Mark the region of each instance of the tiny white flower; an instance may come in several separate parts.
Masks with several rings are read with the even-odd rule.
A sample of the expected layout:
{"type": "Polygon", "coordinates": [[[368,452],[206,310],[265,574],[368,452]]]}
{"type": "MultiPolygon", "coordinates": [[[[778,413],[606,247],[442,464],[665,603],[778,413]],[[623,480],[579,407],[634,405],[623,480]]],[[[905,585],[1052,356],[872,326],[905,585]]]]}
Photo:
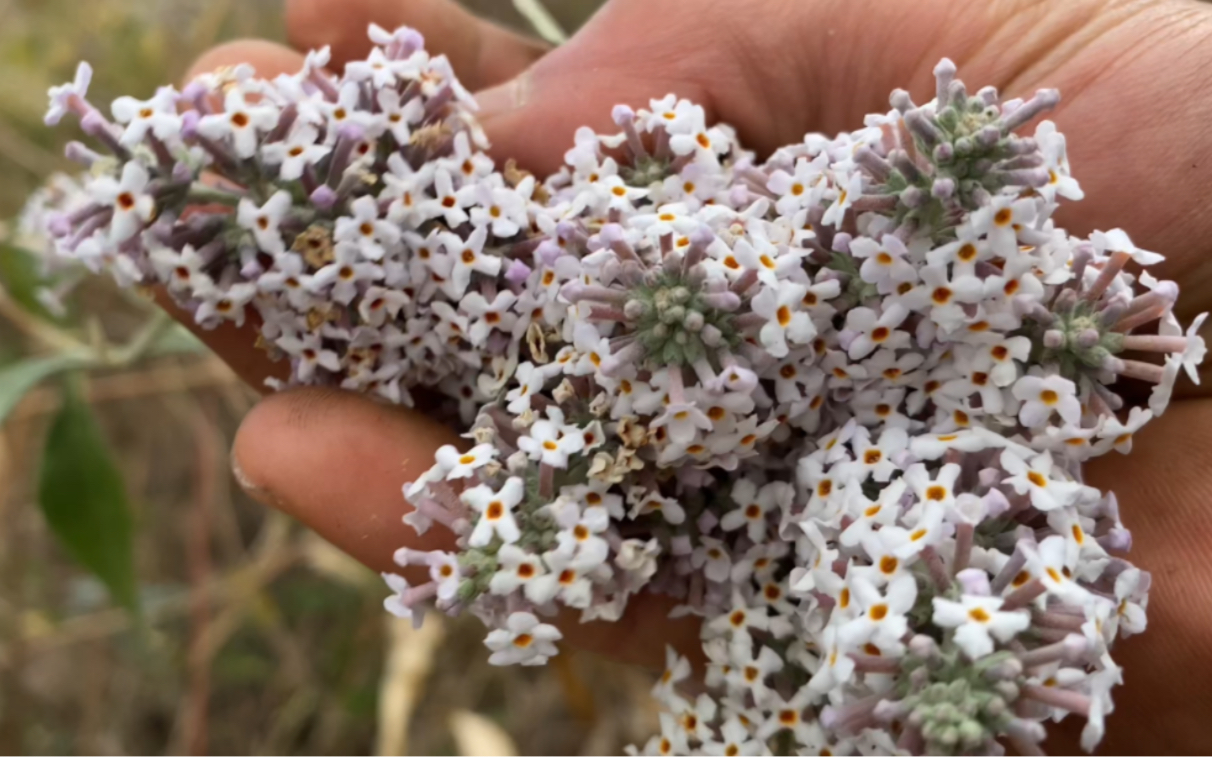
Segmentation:
{"type": "Polygon", "coordinates": [[[903,242],[894,235],[887,234],[879,241],[865,237],[857,237],[850,242],[850,253],[853,257],[863,260],[859,273],[863,281],[875,285],[880,293],[886,294],[895,290],[900,285],[916,281],[917,273],[913,265],[906,259],[908,251],[903,242]]]}
{"type": "Polygon", "coordinates": [[[789,354],[788,340],[795,344],[807,344],[817,336],[817,330],[809,314],[798,309],[809,287],[787,280],[776,281],[774,286],[763,288],[761,292],[751,300],[752,311],[766,319],[759,334],[761,342],[773,357],[784,357],[789,354]]]}
{"type": "Polygon", "coordinates": [[[541,623],[536,616],[528,612],[514,612],[509,615],[504,628],[491,631],[483,643],[493,651],[489,658],[489,663],[495,665],[538,665],[545,664],[549,658],[557,654],[558,650],[554,642],[562,638],[561,632],[552,625],[541,623]]]}
{"type": "Polygon", "coordinates": [[[496,458],[498,451],[492,444],[484,444],[477,445],[463,454],[454,445],[445,445],[438,449],[434,456],[438,465],[443,472],[443,477],[450,480],[470,477],[477,470],[496,458]]]}
{"type": "Polygon", "coordinates": [[[320,367],[334,373],[339,372],[341,368],[340,359],[336,352],[323,348],[320,335],[313,333],[298,336],[284,335],[275,340],[275,344],[288,354],[298,359],[296,376],[301,383],[310,383],[314,377],[316,369],[320,367]]]}
{"type": "Polygon", "coordinates": [[[584,449],[585,443],[583,436],[574,429],[563,424],[562,414],[556,410],[553,414],[558,414],[558,419],[546,419],[537,421],[531,425],[527,435],[520,437],[517,442],[519,449],[527,453],[532,459],[557,468],[568,468],[568,455],[578,453],[584,449]]]}
{"type": "Polygon", "coordinates": [[[119,97],[113,103],[111,109],[116,122],[127,125],[118,141],[124,146],[133,147],[142,142],[149,131],[158,139],[166,141],[178,135],[181,131],[183,120],[176,110],[177,93],[173,87],[160,87],[152,98],[146,101],[139,101],[132,97],[119,97]]]}
{"type": "Polygon", "coordinates": [[[1001,482],[1009,485],[1019,494],[1028,494],[1033,507],[1044,512],[1074,504],[1083,489],[1083,485],[1076,481],[1054,477],[1052,454],[1046,451],[1026,461],[1011,449],[1005,449],[1001,454],[1000,460],[1002,467],[1010,476],[1001,482]]]}
{"type": "Polygon", "coordinates": [[[1135,246],[1125,231],[1117,228],[1106,231],[1096,231],[1090,237],[1098,253],[1107,254],[1118,252],[1127,253],[1133,261],[1144,266],[1154,265],[1164,260],[1164,256],[1157,253],[1140,249],[1135,246]]]}
{"type": "Polygon", "coordinates": [[[517,541],[521,535],[512,511],[524,498],[524,481],[518,477],[510,477],[499,491],[494,491],[489,485],[482,484],[466,491],[459,496],[461,500],[481,514],[468,540],[469,545],[475,547],[486,547],[496,535],[506,544],[511,544],[517,541]]]}
{"type": "Polygon", "coordinates": [[[88,190],[100,203],[112,206],[113,212],[109,237],[111,244],[117,245],[130,239],[140,232],[153,217],[156,209],[154,198],[145,192],[150,180],[150,174],[142,164],[135,160],[124,163],[120,181],[107,176],[96,179],[89,183],[88,190]]]}
{"type": "Polygon", "coordinates": [[[279,178],[283,181],[294,181],[302,176],[307,166],[314,166],[331,152],[331,147],[316,143],[318,132],[314,126],[300,121],[293,128],[285,140],[278,142],[269,142],[262,145],[260,154],[266,163],[279,166],[279,178]]]}
{"type": "Polygon", "coordinates": [[[238,87],[232,87],[226,95],[223,112],[216,114],[204,116],[199,120],[197,129],[202,136],[214,140],[229,138],[239,159],[247,159],[256,154],[259,140],[259,132],[265,132],[273,129],[278,123],[279,113],[277,108],[269,104],[249,105],[245,99],[245,93],[238,87]]]}
{"type": "Polygon", "coordinates": [[[455,597],[462,578],[462,573],[458,561],[458,555],[453,553],[436,551],[428,554],[426,561],[430,570],[430,577],[437,585],[437,596],[439,600],[449,601],[455,597]]]}
{"type": "Polygon", "coordinates": [[[1007,643],[1031,624],[1029,613],[1025,610],[1006,612],[1000,610],[1004,600],[998,597],[963,595],[958,602],[938,597],[933,598],[933,622],[938,626],[955,629],[955,641],[971,660],[976,660],[992,653],[994,649],[993,639],[1007,643]]]}
{"type": "Polygon", "coordinates": [[[363,196],[351,203],[352,217],[341,217],[335,221],[334,240],[339,243],[350,243],[356,245],[363,257],[372,261],[382,260],[387,250],[393,249],[400,240],[401,232],[396,225],[388,221],[380,219],[377,202],[369,196],[363,196]]]}
{"type": "Polygon", "coordinates": [[[237,223],[252,232],[259,248],[264,252],[276,256],[285,252],[285,246],[279,228],[292,206],[293,201],[289,192],[285,190],[278,190],[260,208],[250,199],[246,197],[240,199],[237,212],[237,223]]]}
{"type": "Polygon", "coordinates": [[[524,592],[529,591],[533,580],[546,572],[540,556],[526,552],[513,544],[503,544],[497,554],[498,568],[490,580],[489,589],[493,594],[504,595],[512,593],[522,586],[524,592]]]}
{"type": "Polygon", "coordinates": [[[1081,406],[1076,394],[1076,387],[1073,382],[1058,375],[1043,376],[1022,376],[1013,386],[1013,396],[1023,403],[1019,411],[1019,418],[1026,427],[1033,428],[1043,425],[1050,419],[1053,413],[1058,414],[1065,423],[1075,425],[1079,422],[1081,415],[1081,406]]]}
{"type": "Polygon", "coordinates": [[[51,87],[49,91],[50,104],[44,119],[45,125],[50,126],[57,125],[66,113],[79,107],[83,108],[87,93],[93,74],[93,70],[89,64],[83,61],[78,64],[73,82],[51,87]],[[78,107],[72,104],[78,102],[78,107]]]}
{"type": "Polygon", "coordinates": [[[899,575],[888,584],[884,593],[880,592],[874,584],[862,578],[855,578],[849,585],[861,612],[839,628],[839,639],[852,650],[870,641],[883,650],[895,650],[901,648],[900,640],[908,629],[907,613],[912,609],[917,596],[916,578],[908,572],[899,575]]]}

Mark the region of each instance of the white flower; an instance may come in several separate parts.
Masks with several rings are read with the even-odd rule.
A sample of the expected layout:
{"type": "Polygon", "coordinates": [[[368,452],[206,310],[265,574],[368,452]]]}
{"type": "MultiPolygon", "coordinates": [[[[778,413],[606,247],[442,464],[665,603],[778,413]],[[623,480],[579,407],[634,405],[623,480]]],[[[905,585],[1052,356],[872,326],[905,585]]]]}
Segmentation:
{"type": "Polygon", "coordinates": [[[423,619],[423,612],[415,612],[410,604],[405,603],[405,599],[411,588],[406,579],[397,574],[381,573],[383,578],[393,593],[384,599],[384,608],[392,614],[398,617],[411,620],[414,629],[421,627],[423,619]]]}
{"type": "Polygon", "coordinates": [[[237,223],[252,232],[259,248],[264,252],[277,256],[285,252],[285,246],[278,227],[291,209],[293,203],[290,193],[284,189],[274,193],[260,208],[248,197],[241,198],[237,212],[237,223]]]}
{"type": "Polygon", "coordinates": [[[669,439],[676,444],[688,444],[696,438],[699,430],[708,431],[713,427],[709,418],[692,402],[670,402],[665,407],[664,412],[649,424],[653,428],[666,427],[669,439]]]}
{"type": "Polygon", "coordinates": [[[512,544],[503,544],[497,553],[498,568],[490,580],[489,589],[493,594],[502,595],[510,594],[520,587],[529,592],[533,580],[546,572],[541,559],[538,555],[531,554],[512,544]]]}
{"type": "Polygon", "coordinates": [[[331,147],[316,143],[318,132],[314,126],[300,121],[292,129],[290,133],[284,141],[267,143],[261,146],[261,156],[266,163],[279,166],[279,178],[283,181],[293,181],[299,179],[308,165],[314,166],[330,153],[331,147]]]}
{"type": "Polygon", "coordinates": [[[520,364],[514,374],[518,385],[506,394],[506,399],[509,403],[506,408],[510,414],[517,415],[530,408],[530,402],[532,397],[541,391],[549,375],[549,366],[545,367],[536,365],[528,361],[520,364]]]}
{"type": "Polygon", "coordinates": [[[1058,375],[1044,376],[1023,376],[1015,383],[1012,391],[1014,397],[1023,403],[1019,411],[1019,418],[1024,425],[1030,428],[1041,426],[1049,420],[1055,411],[1065,423],[1075,425],[1079,422],[1081,414],[1081,406],[1076,394],[1076,387],[1073,382],[1058,375]]]}
{"type": "MultiPolygon", "coordinates": [[[[1201,313],[1192,321],[1185,334],[1186,346],[1179,357],[1182,366],[1193,383],[1197,385],[1201,382],[1197,367],[1204,361],[1207,351],[1205,340],[1199,334],[1200,329],[1207,318],[1209,313],[1201,313]]],[[[1171,313],[1170,314],[1159,322],[1158,334],[1162,336],[1183,336],[1182,328],[1171,313]]]]}
{"type": "Polygon", "coordinates": [[[591,558],[570,553],[562,548],[544,553],[543,558],[548,568],[546,573],[534,579],[527,588],[526,595],[529,600],[539,605],[543,605],[557,598],[567,606],[582,609],[589,607],[591,601],[593,585],[588,574],[600,565],[600,561],[595,563],[591,558]]]}
{"type": "Polygon", "coordinates": [[[705,124],[705,113],[702,107],[695,104],[688,100],[679,98],[673,94],[669,94],[659,100],[650,100],[650,112],[644,122],[645,131],[653,131],[661,127],[670,134],[688,134],[701,129],[705,124]]]}
{"type": "Polygon", "coordinates": [[[488,276],[496,276],[500,271],[503,260],[495,255],[485,254],[483,249],[487,238],[487,228],[481,227],[475,229],[466,240],[454,233],[444,233],[441,238],[443,245],[451,256],[453,263],[449,285],[449,293],[455,297],[461,297],[468,287],[473,272],[478,272],[488,276]]]}
{"type": "Polygon", "coordinates": [[[785,357],[789,352],[787,339],[796,344],[807,344],[817,336],[817,330],[809,315],[798,308],[808,290],[808,286],[790,281],[782,280],[764,289],[751,300],[752,311],[766,319],[759,334],[761,342],[773,357],[785,357]]]}
{"type": "Polygon", "coordinates": [[[161,87],[152,98],[146,101],[139,101],[132,97],[119,97],[112,104],[111,109],[116,122],[127,125],[118,142],[127,147],[133,147],[143,141],[149,130],[156,138],[164,141],[176,136],[181,132],[183,120],[177,113],[176,107],[177,93],[172,87],[161,87]]]}
{"type": "Polygon", "coordinates": [[[384,274],[383,268],[376,264],[362,261],[362,256],[357,246],[346,241],[335,245],[333,262],[321,268],[307,280],[306,285],[313,292],[321,294],[327,291],[333,300],[342,304],[349,304],[359,293],[360,284],[380,280],[384,274]]]}
{"type": "Polygon", "coordinates": [[[406,293],[377,286],[369,286],[358,303],[358,313],[366,323],[372,326],[382,326],[387,319],[397,317],[401,309],[410,303],[411,299],[406,293]]]}
{"type": "Polygon", "coordinates": [[[732,487],[732,500],[736,505],[736,509],[731,510],[723,516],[720,525],[725,531],[734,531],[746,525],[749,538],[755,542],[765,541],[769,524],[767,518],[768,513],[782,507],[789,507],[795,492],[790,485],[782,482],[773,482],[765,485],[759,491],[754,483],[747,479],[739,479],[732,487]]]}
{"type": "Polygon", "coordinates": [[[1007,643],[1018,633],[1026,629],[1031,623],[1029,613],[1024,610],[1005,612],[999,611],[1004,601],[998,597],[963,595],[958,603],[939,597],[933,597],[933,622],[938,626],[955,629],[955,641],[971,660],[976,660],[992,653],[994,648],[993,639],[1007,643]]]}
{"type": "Polygon", "coordinates": [[[197,128],[200,135],[213,140],[230,139],[238,157],[242,159],[251,158],[257,151],[259,136],[258,132],[269,131],[277,125],[279,116],[278,109],[268,103],[251,106],[245,101],[245,93],[238,87],[232,87],[226,95],[223,113],[204,116],[199,120],[197,128]]]}
{"type": "Polygon", "coordinates": [[[758,754],[762,752],[763,746],[759,740],[755,739],[748,728],[734,715],[726,720],[720,728],[721,741],[717,742],[713,740],[704,741],[701,748],[706,755],[743,755],[758,754]]]}
{"type": "Polygon", "coordinates": [[[474,202],[476,190],[474,186],[464,187],[456,191],[451,173],[445,169],[439,168],[433,173],[433,184],[435,195],[432,199],[426,199],[418,205],[417,212],[421,218],[428,219],[441,216],[449,228],[455,228],[468,221],[469,217],[464,208],[474,202]]]}
{"type": "Polygon", "coordinates": [[[861,197],[863,174],[859,171],[855,170],[849,173],[840,170],[835,179],[836,198],[826,211],[820,222],[827,226],[840,226],[845,216],[845,212],[855,201],[861,197]]]}
{"type": "Polygon", "coordinates": [[[509,289],[497,292],[491,303],[480,292],[472,292],[466,295],[460,303],[460,309],[476,319],[468,329],[468,338],[474,346],[483,346],[494,330],[510,334],[518,317],[510,311],[517,298],[509,289]]]}
{"type": "MultiPolygon", "coordinates": [[[[782,251],[770,241],[761,236],[752,234],[738,240],[732,250],[733,256],[740,265],[757,272],[759,280],[768,287],[778,288],[780,279],[792,270],[800,267],[799,261],[802,256],[802,251],[787,250],[782,251]]],[[[781,300],[785,290],[779,290],[776,300],[781,300]]]]}
{"type": "Polygon", "coordinates": [[[436,551],[428,554],[426,561],[430,570],[430,577],[437,585],[437,596],[439,600],[449,601],[455,597],[463,576],[458,561],[458,556],[453,553],[436,551]]]}
{"type": "Polygon", "coordinates": [[[66,84],[50,87],[49,92],[50,105],[44,119],[45,125],[50,126],[57,125],[65,114],[74,109],[73,102],[79,103],[82,108],[94,72],[88,63],[82,61],[78,64],[74,81],[66,84]]]}
{"type": "Polygon", "coordinates": [[[821,694],[828,694],[848,684],[854,676],[855,662],[848,653],[852,647],[842,645],[838,625],[832,624],[824,629],[821,639],[820,647],[821,663],[807,684],[810,689],[821,694]]]}
{"type": "Polygon", "coordinates": [[[462,493],[460,499],[481,514],[468,538],[469,546],[482,547],[489,545],[495,535],[508,545],[517,541],[521,535],[512,511],[513,507],[520,503],[524,497],[524,481],[518,477],[510,477],[499,491],[494,491],[489,485],[482,484],[462,493]]]}
{"type": "Polygon", "coordinates": [[[1026,461],[1011,449],[1005,449],[1001,454],[1000,460],[1002,467],[1011,476],[1002,480],[1002,483],[1010,484],[1017,494],[1029,494],[1032,506],[1041,511],[1048,511],[1074,504],[1084,487],[1079,482],[1053,476],[1053,460],[1050,452],[1046,451],[1026,461]]]}
{"type": "Polygon", "coordinates": [[[377,100],[382,111],[386,118],[389,131],[399,145],[409,145],[412,125],[420,122],[424,114],[424,103],[421,97],[413,97],[401,104],[400,92],[392,88],[378,90],[377,100]]]}
{"type": "Polygon", "coordinates": [[[904,480],[912,489],[920,502],[937,502],[945,508],[952,506],[955,500],[955,484],[962,470],[959,465],[952,463],[945,464],[938,472],[935,478],[931,479],[925,465],[919,463],[911,466],[904,475],[904,480]]]}
{"type": "Polygon", "coordinates": [[[199,254],[192,245],[187,244],[178,252],[169,248],[157,247],[150,252],[150,258],[160,277],[172,291],[185,292],[205,287],[213,283],[210,278],[203,270],[209,262],[199,254]]]}
{"type": "Polygon", "coordinates": [[[554,642],[562,638],[560,631],[551,625],[541,623],[536,616],[528,612],[514,612],[509,615],[504,628],[495,630],[489,633],[484,643],[493,653],[489,658],[489,663],[495,665],[538,665],[545,664],[549,658],[557,654],[558,650],[554,642]]]}
{"type": "Polygon", "coordinates": [[[436,463],[444,473],[443,477],[450,480],[469,477],[478,469],[495,459],[499,451],[491,444],[478,444],[466,453],[459,452],[457,448],[452,445],[445,445],[438,449],[435,455],[436,463]]]}
{"type": "Polygon", "coordinates": [[[557,468],[566,468],[568,464],[568,456],[582,451],[585,444],[583,436],[573,428],[564,426],[562,413],[553,408],[558,418],[540,420],[531,425],[528,435],[520,437],[517,442],[519,449],[527,453],[532,459],[557,468]]]}
{"type": "Polygon", "coordinates": [[[604,562],[609,554],[609,546],[606,540],[600,536],[610,526],[610,516],[604,507],[590,507],[583,510],[575,504],[569,504],[564,507],[557,518],[557,522],[562,528],[556,534],[557,541],[561,549],[575,555],[579,563],[585,566],[595,566],[604,562]]]}
{"type": "Polygon", "coordinates": [[[355,244],[364,258],[374,261],[382,260],[386,251],[399,243],[401,232],[395,224],[379,218],[377,201],[368,196],[362,196],[349,205],[354,216],[337,218],[333,239],[339,243],[345,242],[355,244]]]}
{"type": "Polygon", "coordinates": [[[916,580],[912,574],[902,573],[889,583],[883,595],[868,579],[856,578],[850,582],[851,591],[862,612],[839,628],[839,639],[851,650],[870,641],[883,650],[896,650],[900,648],[900,640],[909,628],[906,615],[913,607],[917,594],[916,580]]]}
{"type": "Polygon", "coordinates": [[[910,335],[906,332],[896,330],[909,314],[907,309],[896,302],[887,306],[882,313],[877,315],[876,311],[861,306],[848,312],[845,326],[847,331],[857,332],[848,348],[848,354],[851,360],[860,360],[878,348],[895,350],[904,348],[909,344],[910,335]]]}
{"type": "Polygon", "coordinates": [[[1044,167],[1048,172],[1048,183],[1037,191],[1050,202],[1055,202],[1057,196],[1076,201],[1084,198],[1084,194],[1077,181],[1070,174],[1065,137],[1056,128],[1055,124],[1050,120],[1044,120],[1037,126],[1034,137],[1040,148],[1046,161],[1044,167]]]}
{"type": "Polygon", "coordinates": [[[1126,422],[1122,422],[1113,416],[1107,419],[1098,430],[1097,435],[1100,439],[1095,446],[1095,454],[1105,454],[1113,449],[1123,454],[1131,453],[1133,435],[1154,417],[1152,411],[1139,407],[1132,407],[1126,422]]]}
{"type": "Polygon", "coordinates": [[[860,276],[864,282],[876,285],[878,291],[884,294],[894,291],[898,285],[916,281],[917,275],[915,268],[906,258],[908,251],[903,242],[894,235],[887,234],[879,241],[865,237],[857,237],[850,242],[850,253],[853,257],[864,260],[860,269],[860,276]]]}
{"type": "Polygon", "coordinates": [[[1026,565],[1031,575],[1040,580],[1049,594],[1058,597],[1061,601],[1079,606],[1087,604],[1090,600],[1090,594],[1072,578],[1072,569],[1077,559],[1077,546],[1062,536],[1055,535],[1048,537],[1037,545],[1024,545],[1022,549],[1027,559],[1026,565]]]}
{"type": "Polygon", "coordinates": [[[323,349],[321,337],[313,332],[299,336],[285,335],[275,340],[275,344],[288,354],[298,359],[296,376],[300,383],[311,383],[318,366],[334,373],[339,372],[341,368],[340,358],[335,351],[323,349]]]}
{"type": "Polygon", "coordinates": [[[846,510],[853,521],[840,534],[839,541],[844,546],[853,547],[863,542],[867,535],[874,533],[877,526],[881,531],[896,522],[900,514],[900,499],[905,490],[906,485],[903,479],[897,479],[881,490],[876,500],[870,500],[864,495],[861,485],[851,485],[846,487],[846,510]]]}
{"type": "Polygon", "coordinates": [[[249,283],[239,283],[226,288],[210,285],[195,292],[196,297],[201,301],[195,313],[195,322],[205,326],[212,326],[224,320],[230,320],[238,326],[243,324],[245,316],[245,307],[257,294],[256,285],[249,283]]]}
{"type": "Polygon", "coordinates": [[[144,193],[150,180],[150,174],[140,162],[132,160],[124,164],[119,182],[107,176],[93,180],[88,186],[89,193],[100,203],[112,206],[114,215],[110,227],[109,241],[116,246],[130,239],[140,232],[155,214],[155,202],[153,196],[144,193]]]}
{"type": "Polygon", "coordinates": [[[1141,265],[1146,266],[1153,265],[1164,260],[1164,256],[1157,253],[1139,249],[1134,245],[1125,231],[1117,228],[1105,232],[1097,231],[1091,235],[1091,239],[1097,251],[1102,254],[1109,254],[1119,252],[1128,254],[1132,260],[1141,265]]]}
{"type": "MultiPolygon", "coordinates": [[[[477,226],[487,226],[496,238],[505,239],[515,236],[528,223],[526,199],[518,189],[507,187],[495,187],[484,181],[476,186],[476,205],[471,208],[470,217],[473,224],[477,226]]],[[[534,179],[527,177],[527,187],[532,187],[534,179]]]]}
{"type": "Polygon", "coordinates": [[[693,155],[697,162],[715,165],[718,161],[718,156],[727,152],[730,148],[729,140],[724,132],[717,128],[700,129],[690,134],[673,134],[670,139],[670,149],[678,156],[693,155]]]}
{"type": "Polygon", "coordinates": [[[997,195],[993,198],[991,203],[975,211],[971,217],[971,225],[976,233],[984,233],[993,252],[998,256],[1011,261],[1019,256],[1018,230],[1031,224],[1035,220],[1036,210],[1035,201],[1030,198],[1018,199],[1014,196],[997,195]]]}
{"type": "Polygon", "coordinates": [[[793,175],[780,169],[773,172],[767,184],[769,190],[780,196],[776,206],[779,213],[785,216],[793,214],[801,208],[816,204],[819,200],[824,188],[821,181],[823,174],[819,159],[811,161],[805,158],[796,159],[793,175]]]}

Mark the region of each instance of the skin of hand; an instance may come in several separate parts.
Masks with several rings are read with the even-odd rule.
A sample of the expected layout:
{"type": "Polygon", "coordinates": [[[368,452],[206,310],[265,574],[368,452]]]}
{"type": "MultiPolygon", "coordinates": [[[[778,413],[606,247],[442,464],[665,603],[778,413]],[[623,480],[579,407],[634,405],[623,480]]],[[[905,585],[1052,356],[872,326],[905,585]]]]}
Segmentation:
{"type": "MultiPolygon", "coordinates": [[[[637,106],[671,91],[705,105],[710,117],[736,125],[743,143],[761,153],[799,140],[807,130],[831,133],[856,127],[865,113],[885,111],[890,90],[904,86],[921,102],[933,95],[932,66],[946,55],[973,88],[993,83],[1007,96],[1029,96],[1037,87],[1058,87],[1064,99],[1052,117],[1069,138],[1070,158],[1087,199],[1061,207],[1057,221],[1079,235],[1099,227],[1123,226],[1139,246],[1168,255],[1156,275],[1177,280],[1183,289],[1178,315],[1185,322],[1212,303],[1212,89],[1212,6],[1190,0],[612,0],[567,44],[552,51],[471,15],[450,0],[286,0],[287,34],[297,50],[332,45],[334,68],[367,53],[367,23],[418,28],[433,53],[446,53],[468,88],[477,90],[494,158],[512,158],[541,176],[557,168],[577,126],[614,131],[608,115],[615,102],[637,106]]],[[[1131,558],[1154,575],[1148,632],[1114,647],[1125,675],[1100,753],[1207,753],[1212,745],[1212,521],[1212,414],[1212,403],[1187,386],[1169,412],[1138,434],[1132,455],[1100,457],[1087,465],[1088,483],[1115,491],[1135,540],[1131,558]]],[[[391,555],[401,545],[427,550],[452,546],[440,528],[419,537],[399,520],[408,509],[399,488],[429,467],[437,446],[457,441],[451,432],[417,413],[333,390],[299,389],[268,397],[245,418],[231,453],[236,476],[252,497],[293,515],[375,570],[394,570],[391,555]]],[[[569,642],[625,661],[659,665],[666,642],[691,656],[698,650],[696,621],[665,619],[668,601],[645,595],[618,624],[579,624],[571,613],[559,623],[569,642]]],[[[212,50],[195,63],[191,75],[242,62],[253,63],[264,77],[299,69],[303,56],[289,48],[262,41],[237,41],[212,50]]],[[[204,331],[200,335],[253,387],[284,370],[254,348],[255,326],[204,331]]],[[[1075,753],[1082,720],[1073,716],[1046,744],[1054,752],[1075,753]]]]}

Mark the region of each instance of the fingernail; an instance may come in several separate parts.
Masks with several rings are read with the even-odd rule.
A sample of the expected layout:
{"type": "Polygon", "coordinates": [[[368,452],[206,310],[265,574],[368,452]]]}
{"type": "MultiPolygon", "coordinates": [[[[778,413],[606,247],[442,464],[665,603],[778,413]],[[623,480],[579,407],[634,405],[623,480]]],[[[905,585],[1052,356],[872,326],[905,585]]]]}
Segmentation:
{"type": "Polygon", "coordinates": [[[480,108],[479,117],[483,120],[519,109],[524,106],[530,89],[530,72],[526,71],[509,81],[478,93],[475,96],[480,108]]]}
{"type": "Polygon", "coordinates": [[[236,456],[234,450],[229,458],[231,471],[233,476],[244,492],[257,501],[277,508],[278,504],[277,498],[272,493],[253,482],[242,469],[236,456]]]}

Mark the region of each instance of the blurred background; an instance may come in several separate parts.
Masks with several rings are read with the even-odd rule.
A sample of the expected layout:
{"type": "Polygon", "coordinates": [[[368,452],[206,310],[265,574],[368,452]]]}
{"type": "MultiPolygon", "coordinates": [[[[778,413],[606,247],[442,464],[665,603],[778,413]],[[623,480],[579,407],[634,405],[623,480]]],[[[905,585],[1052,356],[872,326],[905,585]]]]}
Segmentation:
{"type": "MultiPolygon", "coordinates": [[[[78,135],[75,129],[43,127],[47,87],[71,79],[78,60],[90,60],[96,71],[90,99],[101,105],[124,93],[146,98],[158,84],[177,81],[198,54],[220,41],[249,36],[283,39],[279,0],[0,0],[0,753],[580,754],[614,753],[654,732],[657,717],[647,694],[653,675],[567,650],[547,667],[499,669],[487,665],[478,621],[433,618],[418,632],[383,612],[381,579],[280,514],[269,513],[242,495],[230,476],[226,455],[236,427],[257,396],[140,296],[72,271],[44,271],[33,251],[41,244],[19,222],[28,195],[71,166],[61,158],[62,144],[78,135]]],[[[527,33],[576,30],[601,0],[467,0],[471,8],[527,33]]]]}

